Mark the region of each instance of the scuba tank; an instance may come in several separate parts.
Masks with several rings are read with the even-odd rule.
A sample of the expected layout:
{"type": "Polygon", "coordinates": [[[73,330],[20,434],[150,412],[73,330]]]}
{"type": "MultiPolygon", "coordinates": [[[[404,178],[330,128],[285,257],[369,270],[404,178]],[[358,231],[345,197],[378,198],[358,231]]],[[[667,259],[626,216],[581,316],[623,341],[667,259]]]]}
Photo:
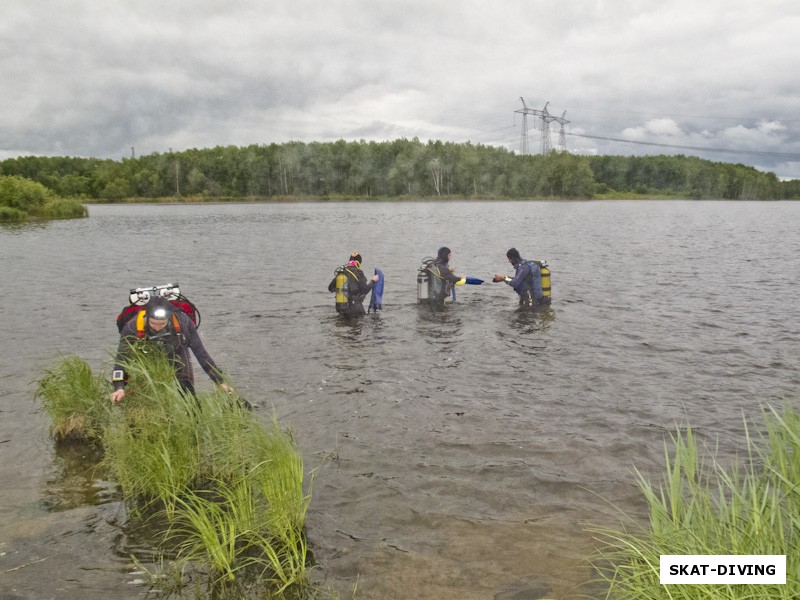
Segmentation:
{"type": "Polygon", "coordinates": [[[419,270],[417,277],[417,293],[418,303],[429,303],[429,274],[425,268],[419,270]]]}
{"type": "Polygon", "coordinates": [[[551,282],[550,271],[546,264],[541,267],[542,281],[542,285],[543,295],[546,299],[548,303],[551,301],[551,282]]]}
{"type": "Polygon", "coordinates": [[[335,284],[336,292],[335,296],[336,310],[339,312],[344,312],[348,310],[350,303],[349,279],[343,267],[338,267],[335,272],[335,284]]]}
{"type": "Polygon", "coordinates": [[[543,300],[546,304],[550,304],[551,300],[551,274],[546,262],[541,260],[535,260],[534,262],[539,266],[541,275],[541,283],[543,296],[543,300]]]}
{"type": "Polygon", "coordinates": [[[120,333],[127,322],[136,316],[151,299],[157,297],[165,298],[175,307],[189,316],[195,326],[199,328],[201,319],[199,310],[194,303],[182,294],[178,283],[130,289],[128,306],[122,309],[117,317],[117,325],[120,333]]]}
{"type": "Polygon", "coordinates": [[[433,271],[436,267],[434,264],[434,259],[430,257],[423,258],[423,264],[418,271],[417,282],[417,289],[418,303],[426,303],[435,302],[439,293],[440,293],[442,284],[441,280],[433,271]]]}

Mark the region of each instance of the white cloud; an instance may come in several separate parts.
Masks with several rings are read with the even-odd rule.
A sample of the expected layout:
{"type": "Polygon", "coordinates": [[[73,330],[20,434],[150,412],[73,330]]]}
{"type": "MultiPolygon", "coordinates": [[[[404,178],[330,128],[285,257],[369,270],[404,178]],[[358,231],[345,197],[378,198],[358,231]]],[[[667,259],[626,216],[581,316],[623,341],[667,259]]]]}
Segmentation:
{"type": "MultiPolygon", "coordinates": [[[[0,153],[69,154],[119,158],[133,146],[159,151],[165,148],[359,137],[377,139],[403,136],[519,146],[519,96],[536,108],[550,101],[553,115],[566,110],[571,130],[601,137],[713,146],[745,145],[741,149],[800,153],[800,84],[789,75],[800,70],[795,34],[800,28],[800,5],[774,0],[753,4],[740,0],[703,2],[643,0],[602,1],[566,0],[555,7],[545,0],[447,1],[388,0],[380,3],[298,0],[174,3],[146,0],[98,4],[84,0],[7,0],[0,28],[0,77],[9,93],[0,106],[0,153]]],[[[579,145],[598,152],[640,153],[647,147],[593,139],[579,145]]],[[[796,161],[779,156],[769,164],[796,170],[796,161]]]]}
{"type": "Polygon", "coordinates": [[[627,139],[638,141],[642,141],[656,137],[674,137],[681,136],[683,133],[678,125],[673,119],[667,118],[649,120],[644,126],[623,129],[623,136],[627,139]]]}

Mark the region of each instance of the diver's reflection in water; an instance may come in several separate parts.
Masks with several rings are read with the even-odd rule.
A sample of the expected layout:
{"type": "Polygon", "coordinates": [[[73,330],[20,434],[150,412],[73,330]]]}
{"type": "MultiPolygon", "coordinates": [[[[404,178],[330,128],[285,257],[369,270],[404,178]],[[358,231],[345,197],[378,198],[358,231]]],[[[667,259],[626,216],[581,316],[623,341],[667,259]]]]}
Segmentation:
{"type": "Polygon", "coordinates": [[[516,332],[523,334],[527,334],[547,330],[555,319],[555,312],[550,306],[532,309],[528,308],[520,308],[510,313],[508,319],[509,327],[516,332]]]}
{"type": "Polygon", "coordinates": [[[360,335],[364,328],[364,321],[365,317],[337,315],[333,316],[333,335],[339,338],[356,341],[360,339],[360,335]]]}
{"type": "Polygon", "coordinates": [[[511,348],[521,356],[541,356],[547,353],[547,347],[551,337],[545,333],[555,318],[555,313],[550,306],[533,310],[522,308],[509,314],[505,321],[507,325],[503,332],[498,332],[507,347],[511,348]]]}
{"type": "Polygon", "coordinates": [[[457,307],[453,305],[446,305],[420,304],[417,308],[417,331],[427,342],[440,344],[457,341],[463,335],[463,321],[457,307]]]}
{"type": "MultiPolygon", "coordinates": [[[[365,338],[362,334],[380,331],[382,328],[382,321],[378,311],[359,316],[350,316],[338,314],[331,316],[330,321],[332,333],[337,338],[359,342],[363,342],[365,338]]],[[[369,342],[373,343],[376,341],[373,337],[369,342]]]]}
{"type": "Polygon", "coordinates": [[[358,371],[363,369],[364,365],[369,363],[371,353],[381,342],[378,336],[374,335],[376,329],[381,329],[381,319],[375,314],[354,317],[336,314],[328,321],[330,338],[332,342],[321,355],[324,363],[335,368],[350,371],[358,371]]]}
{"type": "Polygon", "coordinates": [[[50,512],[64,511],[84,506],[95,506],[115,500],[115,485],[103,479],[104,471],[101,465],[103,453],[99,446],[81,443],[55,443],[52,476],[47,479],[41,502],[43,507],[50,512]]]}

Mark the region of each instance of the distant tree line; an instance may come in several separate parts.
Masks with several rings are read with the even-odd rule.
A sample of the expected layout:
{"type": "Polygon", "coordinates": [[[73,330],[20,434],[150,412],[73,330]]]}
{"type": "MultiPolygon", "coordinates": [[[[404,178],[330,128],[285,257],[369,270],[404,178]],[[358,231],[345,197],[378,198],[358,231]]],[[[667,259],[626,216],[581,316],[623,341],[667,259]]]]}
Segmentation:
{"type": "Polygon", "coordinates": [[[0,175],[23,177],[42,184],[60,197],[104,201],[176,197],[234,198],[339,197],[584,198],[619,194],[658,195],[693,198],[752,199],[800,198],[798,186],[778,181],[777,177],[740,164],[718,163],[687,156],[654,156],[644,157],[598,156],[591,157],[555,152],[542,156],[521,156],[504,149],[468,143],[422,142],[415,138],[383,142],[292,142],[281,144],[219,147],[153,154],[119,161],[63,157],[21,157],[0,161],[0,175]]]}

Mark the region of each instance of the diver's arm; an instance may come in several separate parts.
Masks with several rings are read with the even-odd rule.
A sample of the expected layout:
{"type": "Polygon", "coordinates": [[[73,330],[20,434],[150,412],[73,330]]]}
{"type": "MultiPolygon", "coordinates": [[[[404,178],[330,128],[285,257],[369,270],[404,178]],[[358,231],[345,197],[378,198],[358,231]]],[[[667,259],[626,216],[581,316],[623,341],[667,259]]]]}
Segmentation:
{"type": "Polygon", "coordinates": [[[463,285],[466,281],[466,277],[460,277],[451,270],[447,268],[444,272],[444,276],[445,280],[449,282],[453,285],[463,285]]]}
{"type": "Polygon", "coordinates": [[[203,345],[195,326],[187,316],[185,320],[180,315],[183,334],[187,344],[194,354],[198,362],[214,383],[223,386],[223,377],[221,372],[203,345]]]}
{"type": "Polygon", "coordinates": [[[368,281],[365,274],[359,270],[358,272],[359,294],[361,297],[365,296],[373,289],[375,284],[378,279],[377,275],[374,276],[368,281]]]}
{"type": "Polygon", "coordinates": [[[119,342],[112,373],[112,381],[114,389],[117,390],[123,389],[125,385],[125,371],[123,364],[132,343],[132,341],[129,336],[122,335],[119,342]]]}
{"type": "Polygon", "coordinates": [[[515,290],[519,290],[523,284],[530,273],[530,267],[525,263],[522,264],[517,267],[514,278],[505,278],[505,282],[511,287],[515,290]]]}
{"type": "Polygon", "coordinates": [[[112,374],[112,384],[115,390],[109,395],[112,402],[117,404],[125,397],[126,372],[124,368],[124,362],[132,346],[135,342],[137,338],[135,331],[134,319],[123,326],[115,358],[112,374]]]}

